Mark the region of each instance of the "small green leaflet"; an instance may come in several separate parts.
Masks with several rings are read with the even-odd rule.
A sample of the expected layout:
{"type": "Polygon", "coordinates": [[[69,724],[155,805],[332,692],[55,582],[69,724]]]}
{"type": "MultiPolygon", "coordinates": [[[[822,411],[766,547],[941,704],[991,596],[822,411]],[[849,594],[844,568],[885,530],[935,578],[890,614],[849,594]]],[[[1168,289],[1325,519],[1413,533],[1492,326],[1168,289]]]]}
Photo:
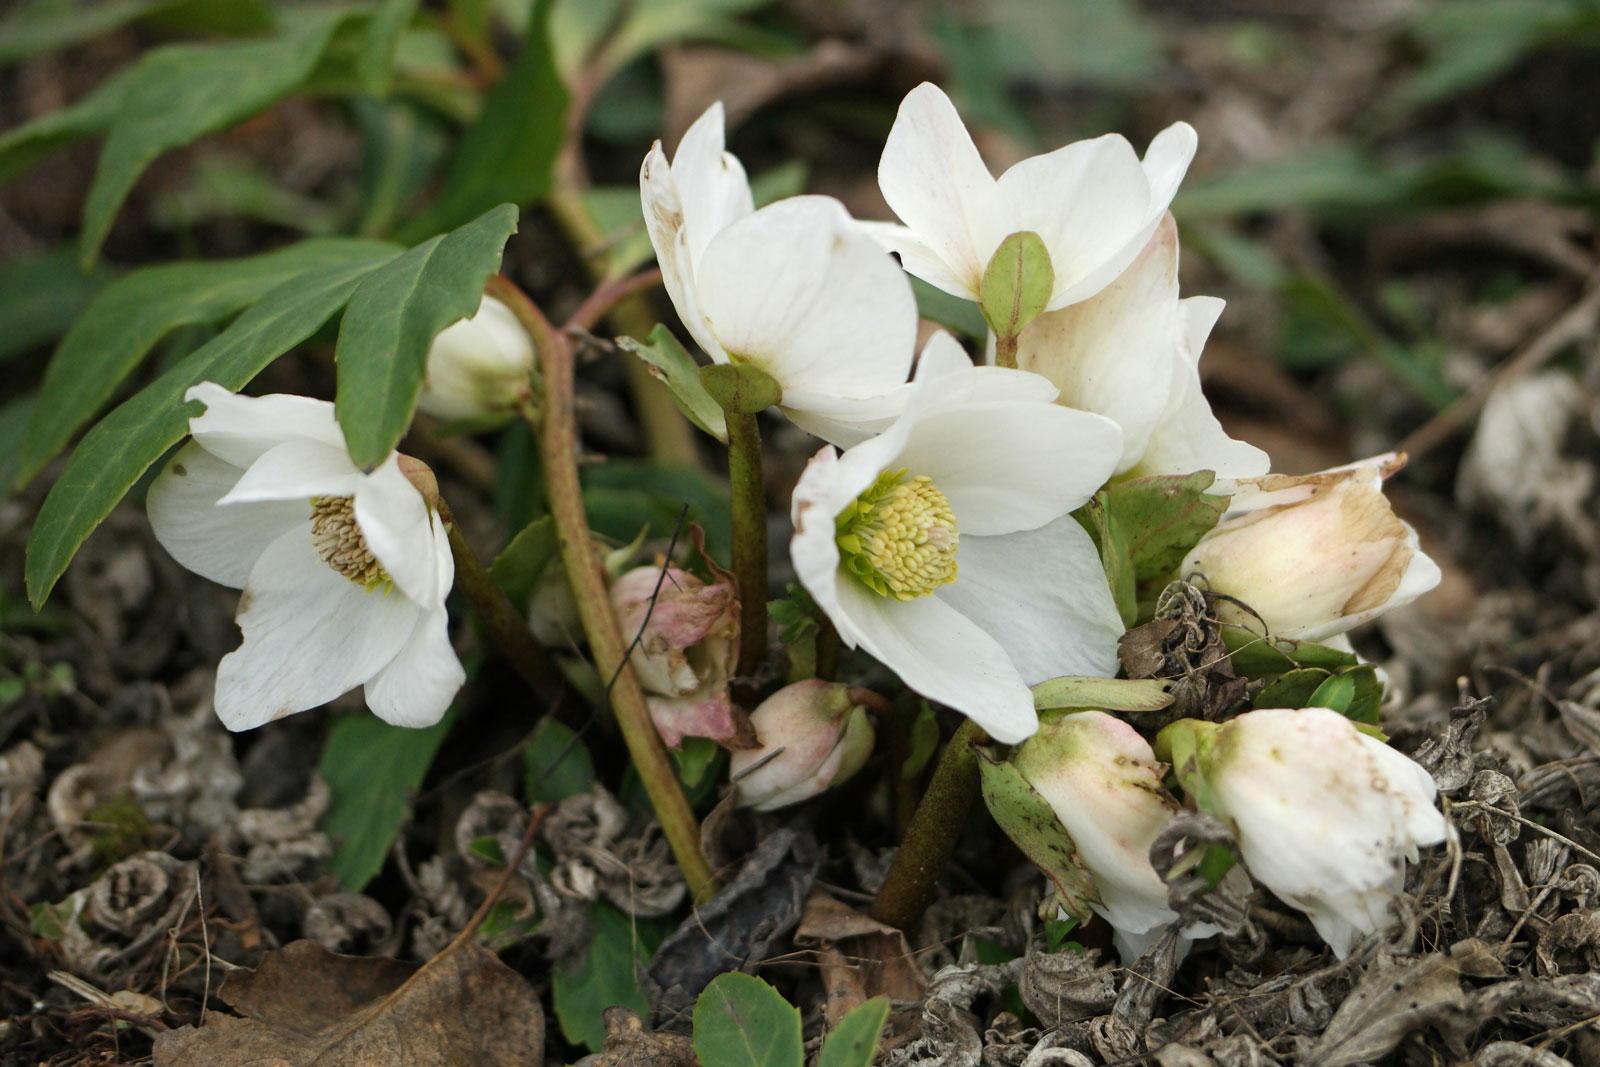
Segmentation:
{"type": "Polygon", "coordinates": [[[880,1038],[891,1007],[889,998],[880,996],[863,1002],[846,1014],[835,1029],[827,1036],[817,1062],[817,1067],[870,1067],[875,1058],[880,1038]]]}
{"type": "Polygon", "coordinates": [[[455,231],[431,238],[367,275],[351,297],[340,327],[336,356],[338,371],[336,413],[354,463],[369,471],[387,459],[409,426],[424,376],[427,353],[435,336],[451,323],[476,313],[485,283],[498,267],[505,242],[516,229],[517,209],[504,203],[455,231]]]}
{"type": "Polygon", "coordinates": [[[1049,804],[1014,765],[983,749],[978,749],[978,764],[982,794],[986,805],[998,825],[1017,846],[1053,883],[1056,893],[1055,901],[1071,916],[1081,921],[1086,921],[1092,916],[1088,904],[1099,900],[1098,892],[1091,877],[1078,858],[1076,846],[1059,821],[1049,804]]]}
{"type": "Polygon", "coordinates": [[[41,607],[79,547],[151,465],[187,434],[190,416],[199,412],[182,401],[190,385],[210,380],[230,389],[240,389],[270,362],[311,335],[345,304],[361,279],[394,253],[386,252],[370,262],[322,268],[302,274],[270,291],[211,341],[192,352],[147,387],[114,410],[84,437],[49,493],[30,532],[26,562],[27,590],[35,608],[41,607]]]}
{"type": "Polygon", "coordinates": [[[554,802],[579,793],[587,792],[594,785],[595,773],[591,756],[587,748],[572,730],[548,714],[539,720],[523,750],[525,795],[530,803],[554,802]]]}
{"type": "Polygon", "coordinates": [[[718,1067],[803,1067],[804,1055],[800,1012],[786,1001],[772,986],[753,976],[737,972],[719,974],[698,997],[693,1017],[693,1045],[702,1064],[718,1067]]]}
{"type": "Polygon", "coordinates": [[[1148,477],[1123,482],[1097,494],[1125,537],[1136,583],[1163,581],[1170,577],[1201,537],[1216,525],[1226,507],[1228,497],[1205,494],[1216,478],[1212,471],[1200,471],[1189,475],[1148,477]]]}
{"type": "Polygon", "coordinates": [[[1041,237],[1032,231],[1021,231],[1009,235],[1002,241],[984,270],[980,286],[979,307],[997,337],[1014,337],[1045,310],[1054,287],[1054,272],[1049,253],[1041,237]]]}
{"type": "Polygon", "coordinates": [[[700,376],[700,367],[666,326],[657,324],[645,342],[629,337],[618,337],[617,344],[637,356],[649,366],[651,373],[665,382],[680,410],[694,425],[719,441],[727,443],[727,430],[724,410],[707,390],[700,376]]]}
{"type": "Polygon", "coordinates": [[[620,1004],[646,1017],[651,1007],[639,984],[636,970],[647,962],[655,946],[641,942],[642,928],[637,931],[629,918],[603,902],[590,905],[592,938],[582,958],[574,964],[556,967],[551,977],[554,1010],[563,1035],[568,1041],[600,1052],[605,1039],[604,1010],[620,1004]]]}

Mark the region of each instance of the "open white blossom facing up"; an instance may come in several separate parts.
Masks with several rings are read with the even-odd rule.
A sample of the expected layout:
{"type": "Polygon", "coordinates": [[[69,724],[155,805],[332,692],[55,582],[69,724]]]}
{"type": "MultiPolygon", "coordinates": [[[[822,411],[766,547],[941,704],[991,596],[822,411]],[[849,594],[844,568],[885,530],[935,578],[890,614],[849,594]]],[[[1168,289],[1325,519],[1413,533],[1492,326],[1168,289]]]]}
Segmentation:
{"type": "Polygon", "coordinates": [[[1419,847],[1443,842],[1449,830],[1435,805],[1436,785],[1427,772],[1408,757],[1360,731],[1342,715],[1328,708],[1256,709],[1217,727],[1214,742],[1200,762],[1219,814],[1233,824],[1242,858],[1251,875],[1289,904],[1303,910],[1338,957],[1347,957],[1357,936],[1391,926],[1390,902],[1403,885],[1405,862],[1417,860],[1419,847]]]}
{"type": "Polygon", "coordinates": [[[243,590],[237,616],[244,642],[218,665],[215,703],[218,718],[231,730],[243,730],[323,704],[360,685],[369,708],[390,724],[413,727],[431,725],[441,718],[466,677],[449,641],[445,601],[455,574],[446,532],[393,453],[371,473],[363,473],[350,459],[330,403],[290,395],[238,396],[213,383],[190,388],[185,398],[206,404],[206,412],[189,421],[193,440],[178,452],[152,484],[146,505],[157,540],[186,568],[221,584],[243,590]]]}
{"type": "Polygon", "coordinates": [[[1225,479],[1264,475],[1271,459],[1255,446],[1230,438],[1217,421],[1201,389],[1197,360],[1224,303],[1213,297],[1178,298],[1179,243],[1176,224],[1167,213],[1144,249],[1113,282],[1091,298],[1034,319],[1018,336],[1017,366],[1046,376],[1060,391],[1059,403],[1106,416],[1119,424],[1123,433],[1123,451],[1115,473],[1132,477],[1212,470],[1225,479]]]}
{"type": "Polygon", "coordinates": [[[738,161],[723,150],[722,110],[715,104],[690,128],[670,165],[658,141],[644,160],[640,178],[643,212],[671,301],[695,341],[717,363],[743,362],[763,369],[782,388],[781,410],[803,428],[837,444],[850,445],[870,434],[858,425],[864,420],[880,420],[898,410],[916,346],[917,313],[909,283],[891,257],[861,231],[839,202],[823,196],[795,196],[752,212],[749,189],[738,161]]]}
{"type": "Polygon", "coordinates": [[[840,454],[829,446],[812,458],[794,491],[792,556],[798,577],[850,647],[861,647],[896,672],[908,686],[969,716],[1000,742],[1018,743],[1038,727],[1029,684],[1067,674],[1114,675],[1118,668],[1116,645],[1123,631],[1094,543],[1069,513],[1102,486],[1120,454],[1120,435],[1113,422],[1051,403],[1053,389],[1028,372],[975,368],[953,338],[937,333],[926,345],[904,414],[883,433],[840,454]]]}
{"type": "Polygon", "coordinates": [[[885,146],[878,173],[881,192],[903,225],[864,223],[871,233],[900,256],[907,271],[949,293],[976,301],[985,268],[1003,240],[1016,231],[1037,233],[1049,254],[1055,281],[1045,310],[1055,310],[1093,296],[1121,273],[1148,242],[1176,192],[1196,148],[1195,131],[1180,121],[1156,136],[1142,162],[1126,139],[1113,133],[1018,162],[997,179],[992,176],[951,102],[938,87],[925,82],[905,96],[885,146]]]}

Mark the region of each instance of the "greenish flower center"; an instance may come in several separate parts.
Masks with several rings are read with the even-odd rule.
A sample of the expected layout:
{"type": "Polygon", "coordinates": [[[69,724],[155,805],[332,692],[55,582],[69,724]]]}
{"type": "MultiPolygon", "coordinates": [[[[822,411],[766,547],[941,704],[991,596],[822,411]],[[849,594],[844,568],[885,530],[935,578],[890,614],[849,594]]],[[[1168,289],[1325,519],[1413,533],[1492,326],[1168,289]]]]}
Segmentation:
{"type": "Polygon", "coordinates": [[[393,581],[371,551],[353,513],[353,496],[319,496],[310,499],[313,544],[320,558],[339,574],[370,591],[381,588],[386,591],[393,581]]]}
{"type": "Polygon", "coordinates": [[[883,472],[872,486],[836,516],[836,539],[845,569],[878,594],[908,601],[930,593],[956,579],[958,536],[955,517],[945,496],[925,475],[907,479],[907,470],[883,472]]]}

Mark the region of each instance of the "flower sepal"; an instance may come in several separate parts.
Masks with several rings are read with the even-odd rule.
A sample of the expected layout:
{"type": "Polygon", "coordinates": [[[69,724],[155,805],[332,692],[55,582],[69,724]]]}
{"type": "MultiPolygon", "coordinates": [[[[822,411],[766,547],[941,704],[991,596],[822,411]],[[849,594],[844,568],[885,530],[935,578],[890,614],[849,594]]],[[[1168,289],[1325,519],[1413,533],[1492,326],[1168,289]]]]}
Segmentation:
{"type": "Polygon", "coordinates": [[[994,745],[977,748],[981,790],[987,809],[1005,834],[1049,879],[1053,889],[1040,901],[1039,914],[1043,919],[1058,919],[1062,912],[1082,923],[1090,920],[1094,914],[1090,906],[1101,901],[1092,876],[1079,858],[1076,845],[1058,820],[1049,803],[1016,767],[1006,760],[994,745]]]}
{"type": "MultiPolygon", "coordinates": [[[[1009,235],[1002,240],[984,269],[979,288],[979,308],[1002,347],[1008,338],[1014,355],[1015,339],[1027,325],[1044,312],[1054,287],[1055,275],[1049,251],[1039,234],[1031,231],[1019,231],[1009,235]]],[[[1014,357],[1009,365],[1015,366],[1014,357]]]]}
{"type": "Polygon", "coordinates": [[[753,415],[779,404],[783,398],[783,388],[773,376],[753,363],[736,361],[728,363],[715,363],[699,367],[699,379],[706,393],[727,413],[753,415]]]}

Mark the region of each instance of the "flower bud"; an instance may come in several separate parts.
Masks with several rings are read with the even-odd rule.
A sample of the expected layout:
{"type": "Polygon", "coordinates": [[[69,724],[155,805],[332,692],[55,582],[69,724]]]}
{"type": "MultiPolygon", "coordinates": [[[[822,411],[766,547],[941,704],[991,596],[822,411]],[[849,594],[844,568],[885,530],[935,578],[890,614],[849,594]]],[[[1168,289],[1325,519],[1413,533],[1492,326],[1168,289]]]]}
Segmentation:
{"type": "MultiPolygon", "coordinates": [[[[1416,598],[1439,583],[1440,568],[1420,550],[1416,530],[1395,516],[1381,489],[1382,475],[1378,460],[1340,470],[1297,478],[1271,478],[1271,492],[1251,490],[1245,512],[1228,518],[1201,538],[1181,564],[1178,577],[1196,581],[1240,603],[1219,600],[1215,608],[1221,621],[1259,631],[1263,623],[1270,635],[1313,641],[1324,640],[1416,598]]],[[[1235,508],[1246,496],[1235,497],[1235,508]]]]}
{"type": "Polygon", "coordinates": [[[1077,858],[1093,877],[1101,902],[1089,905],[1114,927],[1118,947],[1125,960],[1135,959],[1161,926],[1178,918],[1167,902],[1167,888],[1153,868],[1148,854],[1155,839],[1179,808],[1163,786],[1162,768],[1147,741],[1129,724],[1102,711],[1084,711],[1041,724],[1040,731],[1015,749],[1009,760],[1047,802],[1077,849],[1077,858]]]}
{"type": "Polygon", "coordinates": [[[534,350],[531,337],[504,303],[486,295],[474,316],[453,323],[436,336],[429,351],[424,383],[417,406],[423,411],[444,419],[469,419],[511,412],[527,395],[534,364],[534,350]]]}
{"type": "Polygon", "coordinates": [[[875,733],[866,709],[852,699],[846,686],[810,678],[787,686],[766,699],[750,716],[761,743],[759,748],[733,752],[730,763],[730,778],[735,787],[738,805],[761,811],[773,810],[806,800],[849,778],[865,763],[873,748],[875,733]]]}
{"type": "Polygon", "coordinates": [[[737,654],[737,593],[730,578],[708,584],[686,571],[670,566],[637,567],[619,576],[611,587],[611,599],[625,640],[636,640],[629,661],[645,692],[656,727],[669,747],[678,748],[684,736],[707,737],[720,742],[748,742],[729,697],[729,680],[737,654]]]}
{"type": "Polygon", "coordinates": [[[1436,786],[1427,771],[1406,756],[1359,730],[1349,719],[1327,708],[1253,710],[1218,727],[1212,743],[1200,749],[1199,762],[1215,813],[1233,824],[1241,856],[1251,875],[1287,903],[1305,912],[1319,933],[1341,959],[1348,954],[1357,936],[1390,926],[1389,901],[1403,886],[1405,861],[1416,861],[1419,846],[1440,843],[1449,831],[1435,806],[1436,786]]]}

